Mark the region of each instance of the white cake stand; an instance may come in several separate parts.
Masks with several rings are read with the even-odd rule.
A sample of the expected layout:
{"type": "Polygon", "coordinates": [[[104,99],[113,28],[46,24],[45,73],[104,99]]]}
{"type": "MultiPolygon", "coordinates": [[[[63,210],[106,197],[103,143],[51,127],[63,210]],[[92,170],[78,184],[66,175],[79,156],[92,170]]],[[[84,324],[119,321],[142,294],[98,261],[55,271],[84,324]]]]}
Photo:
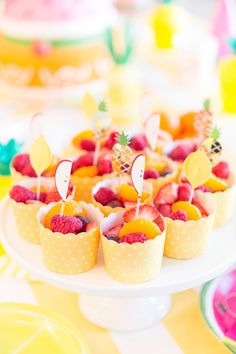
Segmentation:
{"type": "Polygon", "coordinates": [[[217,276],[230,268],[236,260],[236,219],[226,226],[213,232],[207,252],[202,256],[194,260],[181,261],[164,258],[162,270],[155,280],[137,285],[129,285],[118,282],[109,277],[105,270],[102,255],[99,255],[98,264],[90,271],[77,275],[61,275],[48,270],[43,264],[40,246],[31,244],[22,240],[18,234],[13,215],[8,199],[4,199],[0,212],[0,226],[1,240],[4,247],[11,257],[33,276],[49,284],[80,294],[79,299],[80,308],[85,317],[99,326],[113,330],[124,331],[136,330],[148,327],[159,321],[169,310],[171,303],[170,294],[197,286],[217,276]]]}

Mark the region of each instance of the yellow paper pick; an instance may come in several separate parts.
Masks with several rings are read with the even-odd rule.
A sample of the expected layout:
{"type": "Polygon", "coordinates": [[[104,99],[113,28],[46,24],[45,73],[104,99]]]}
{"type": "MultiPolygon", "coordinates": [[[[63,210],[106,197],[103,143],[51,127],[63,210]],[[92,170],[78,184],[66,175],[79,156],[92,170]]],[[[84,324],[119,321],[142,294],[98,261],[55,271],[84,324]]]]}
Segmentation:
{"type": "Polygon", "coordinates": [[[85,114],[90,118],[96,113],[98,109],[97,104],[94,98],[90,93],[86,93],[83,98],[83,99],[81,103],[81,107],[85,114]]]}
{"type": "Polygon", "coordinates": [[[39,176],[49,167],[49,166],[51,162],[52,156],[50,148],[47,142],[43,136],[41,135],[33,142],[30,153],[30,160],[31,164],[35,171],[38,177],[39,176]]]}
{"type": "Polygon", "coordinates": [[[208,181],[211,175],[212,170],[212,166],[211,163],[204,150],[200,148],[200,149],[195,152],[191,153],[187,158],[184,163],[184,172],[187,179],[190,183],[194,189],[201,185],[202,185],[208,181]]]}

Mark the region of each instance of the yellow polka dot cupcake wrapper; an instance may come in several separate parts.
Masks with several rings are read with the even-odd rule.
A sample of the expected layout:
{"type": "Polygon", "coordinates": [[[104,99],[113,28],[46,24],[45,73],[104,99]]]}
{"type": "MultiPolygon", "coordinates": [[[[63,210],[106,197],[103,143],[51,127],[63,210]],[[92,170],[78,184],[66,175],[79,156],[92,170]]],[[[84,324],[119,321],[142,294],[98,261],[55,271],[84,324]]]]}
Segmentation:
{"type": "MultiPolygon", "coordinates": [[[[20,236],[26,241],[31,243],[38,244],[40,243],[40,235],[38,221],[36,216],[40,208],[45,205],[43,203],[39,204],[30,204],[18,203],[13,200],[11,200],[13,210],[18,231],[20,236]]],[[[37,178],[28,178],[16,183],[29,188],[33,187],[37,185],[37,178]]],[[[42,178],[41,182],[43,186],[52,187],[54,182],[54,178],[42,178]]]]}
{"type": "Polygon", "coordinates": [[[16,223],[19,234],[24,240],[31,243],[38,244],[40,243],[40,235],[37,217],[36,216],[42,204],[30,204],[18,203],[13,200],[11,200],[11,202],[13,209],[16,223]]]}
{"type": "MultiPolygon", "coordinates": [[[[41,244],[43,257],[43,261],[46,267],[52,271],[62,274],[78,274],[89,270],[96,264],[100,235],[99,227],[97,227],[88,232],[79,233],[78,236],[72,233],[64,234],[57,232],[53,232],[42,225],[44,216],[50,209],[53,205],[49,205],[40,209],[38,216],[40,231],[41,244]]],[[[88,217],[99,224],[103,218],[101,212],[92,205],[81,202],[81,205],[86,212],[88,217]]]]}
{"type": "Polygon", "coordinates": [[[228,223],[233,215],[235,209],[236,201],[236,183],[229,188],[222,192],[223,191],[212,193],[206,193],[212,196],[216,206],[216,211],[215,218],[214,227],[220,227],[228,223]]]}
{"type": "Polygon", "coordinates": [[[92,201],[92,188],[99,182],[106,179],[112,177],[110,176],[112,175],[109,174],[102,176],[89,177],[85,177],[71,176],[71,182],[72,182],[75,189],[75,200],[80,201],[84,201],[87,203],[91,203],[92,201]]]}
{"type": "Polygon", "coordinates": [[[196,221],[189,221],[185,222],[178,220],[173,220],[169,218],[166,218],[167,226],[166,239],[164,251],[164,255],[171,258],[178,259],[190,259],[195,258],[201,255],[206,251],[208,244],[209,238],[211,234],[213,226],[215,214],[215,210],[213,200],[208,196],[205,193],[199,192],[197,193],[199,201],[201,204],[209,214],[208,217],[202,218],[196,221]]]}
{"type": "MultiPolygon", "coordinates": [[[[135,243],[131,245],[126,243],[118,243],[108,239],[104,236],[102,236],[102,244],[106,269],[109,275],[116,280],[125,283],[140,283],[149,281],[157,276],[161,269],[166,232],[165,229],[162,234],[151,240],[149,240],[143,243],[135,243]]],[[[110,214],[109,217],[105,218],[101,226],[101,234],[106,230],[121,223],[124,211],[120,211],[117,213],[110,214]]]]}

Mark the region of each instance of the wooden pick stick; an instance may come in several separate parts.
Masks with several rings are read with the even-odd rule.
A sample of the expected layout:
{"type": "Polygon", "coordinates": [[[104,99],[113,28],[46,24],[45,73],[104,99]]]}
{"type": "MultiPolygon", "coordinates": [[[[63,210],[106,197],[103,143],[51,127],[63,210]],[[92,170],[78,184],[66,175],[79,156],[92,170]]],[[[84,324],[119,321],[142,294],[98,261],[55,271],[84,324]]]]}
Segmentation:
{"type": "Polygon", "coordinates": [[[62,202],[60,212],[60,216],[63,216],[64,213],[65,201],[62,200],[62,202]]]}
{"type": "Polygon", "coordinates": [[[141,201],[141,196],[138,196],[138,198],[136,208],[135,218],[136,220],[139,216],[139,212],[141,201]]]}
{"type": "Polygon", "coordinates": [[[40,200],[40,186],[41,180],[41,176],[40,174],[37,178],[37,186],[36,199],[39,200],[40,200]]]}
{"type": "Polygon", "coordinates": [[[95,151],[94,156],[93,165],[96,166],[97,166],[99,154],[100,148],[100,141],[99,139],[96,143],[95,151]]]}
{"type": "Polygon", "coordinates": [[[191,204],[193,199],[195,189],[192,187],[191,192],[189,199],[189,203],[191,204]]]}

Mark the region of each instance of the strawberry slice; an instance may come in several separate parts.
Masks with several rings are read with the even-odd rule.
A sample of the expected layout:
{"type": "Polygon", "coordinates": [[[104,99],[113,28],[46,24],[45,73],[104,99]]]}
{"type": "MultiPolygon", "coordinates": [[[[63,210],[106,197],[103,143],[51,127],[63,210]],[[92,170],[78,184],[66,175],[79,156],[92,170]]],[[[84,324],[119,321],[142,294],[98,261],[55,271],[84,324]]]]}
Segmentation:
{"type": "Polygon", "coordinates": [[[98,226],[98,223],[96,222],[91,222],[87,223],[87,224],[85,228],[85,232],[89,232],[90,231],[98,226]]]}
{"type": "Polygon", "coordinates": [[[158,218],[153,221],[159,228],[161,232],[163,232],[165,228],[164,218],[161,216],[161,213],[158,218]]]}
{"type": "Polygon", "coordinates": [[[136,206],[136,202],[124,201],[123,204],[124,202],[124,207],[127,208],[132,208],[136,206]]]}
{"type": "MultiPolygon", "coordinates": [[[[146,219],[152,221],[153,221],[158,218],[160,214],[153,206],[147,205],[141,205],[139,211],[139,218],[146,219]]],[[[127,222],[135,220],[136,208],[133,208],[126,211],[123,216],[124,221],[127,222]]]]}
{"type": "Polygon", "coordinates": [[[154,200],[154,206],[161,204],[173,204],[178,198],[178,185],[175,183],[169,183],[160,188],[154,200]]]}
{"type": "Polygon", "coordinates": [[[104,232],[104,236],[108,237],[113,236],[118,236],[121,228],[122,228],[123,224],[120,224],[104,232]]]}
{"type": "Polygon", "coordinates": [[[193,201],[192,204],[196,206],[200,211],[202,215],[202,216],[207,217],[208,215],[207,211],[206,211],[200,203],[196,201],[193,201]]]}

